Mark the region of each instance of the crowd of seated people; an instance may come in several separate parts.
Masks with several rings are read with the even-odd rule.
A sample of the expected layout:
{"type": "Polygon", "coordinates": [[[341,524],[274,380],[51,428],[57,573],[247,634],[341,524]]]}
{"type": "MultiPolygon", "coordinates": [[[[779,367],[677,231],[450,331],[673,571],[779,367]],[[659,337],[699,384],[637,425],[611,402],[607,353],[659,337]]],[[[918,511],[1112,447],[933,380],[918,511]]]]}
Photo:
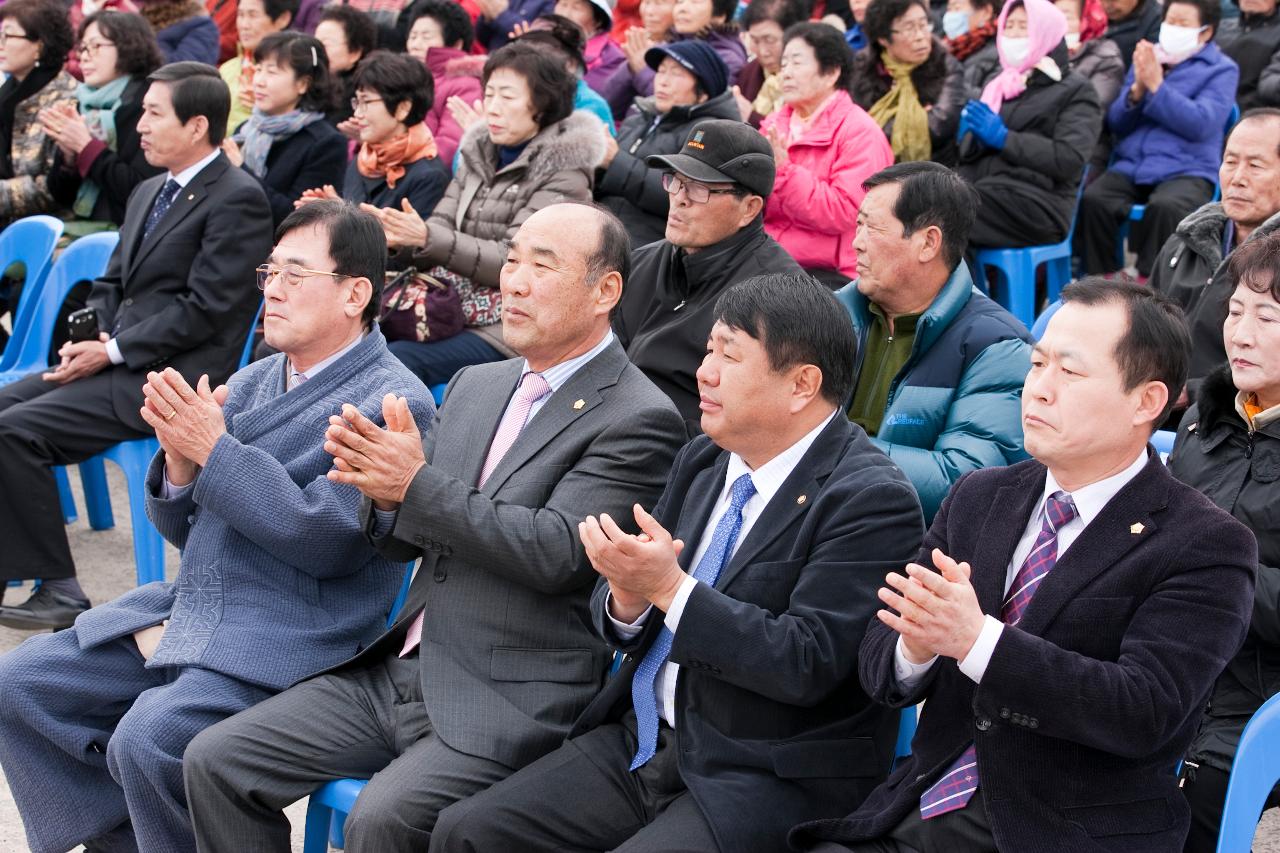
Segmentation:
{"type": "MultiPolygon", "coordinates": [[[[345,822],[348,850],[1051,851],[1212,851],[1242,727],[1280,684],[1280,530],[1271,501],[1280,412],[1280,56],[1280,13],[1272,0],[1243,0],[1230,18],[1216,0],[419,0],[178,2],[9,0],[0,22],[0,228],[37,213],[59,217],[68,240],[106,229],[121,234],[107,267],[60,306],[48,368],[0,388],[0,580],[41,579],[27,600],[0,601],[0,625],[42,633],[0,658],[0,763],[33,850],[287,850],[286,807],[334,778],[370,778],[345,822]],[[181,553],[176,576],[95,607],[78,581],[54,471],[143,436],[160,442],[144,487],[150,521],[181,553]],[[1073,253],[1075,284],[987,279],[978,253],[1061,244],[1073,253]],[[1035,335],[1005,307],[1010,286],[1057,310],[1035,335]],[[899,709],[924,704],[911,752],[891,769],[899,709]],[[1147,444],[1157,428],[1177,433],[1168,465],[1147,444]],[[95,326],[71,340],[66,314],[84,304],[95,326]],[[392,612],[406,563],[416,565],[403,608],[392,612]],[[248,334],[260,359],[236,370],[248,334]]],[[[14,265],[0,271],[0,310],[40,296],[14,265]]]]}

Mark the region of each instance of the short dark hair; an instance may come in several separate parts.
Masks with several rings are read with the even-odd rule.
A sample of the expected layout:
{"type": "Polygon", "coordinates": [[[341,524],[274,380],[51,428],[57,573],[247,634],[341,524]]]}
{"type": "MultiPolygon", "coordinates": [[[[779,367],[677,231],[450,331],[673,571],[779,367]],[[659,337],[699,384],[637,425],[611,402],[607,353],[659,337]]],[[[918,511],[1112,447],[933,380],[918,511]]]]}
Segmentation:
{"type": "Polygon", "coordinates": [[[275,242],[279,243],[286,235],[296,230],[314,227],[324,227],[329,237],[328,254],[335,264],[333,272],[344,276],[368,278],[372,285],[370,300],[362,315],[362,320],[367,328],[371,328],[379,313],[386,268],[387,247],[385,234],[378,218],[345,201],[326,199],[312,202],[296,209],[287,216],[276,229],[275,242]]]}
{"type": "Polygon", "coordinates": [[[821,395],[828,401],[840,407],[853,391],[857,341],[847,314],[829,289],[806,274],[776,273],[752,277],[730,287],[716,301],[715,320],[746,334],[763,344],[771,369],[778,373],[800,364],[814,364],[822,374],[821,395]]]}
{"type": "Polygon", "coordinates": [[[737,31],[737,26],[732,22],[738,6],[738,0],[712,0],[712,17],[723,17],[725,22],[724,26],[729,30],[733,31],[737,31]]]}
{"type": "Polygon", "coordinates": [[[850,46],[840,31],[827,24],[815,22],[803,22],[789,26],[784,35],[784,46],[796,39],[801,39],[812,49],[822,75],[838,69],[839,75],[834,87],[838,90],[848,89],[852,74],[853,64],[853,56],[850,46]]]}
{"type": "Polygon", "coordinates": [[[892,41],[892,28],[893,22],[909,11],[912,6],[920,6],[929,16],[929,4],[923,0],[873,0],[866,8],[863,27],[870,45],[879,51],[879,42],[882,38],[886,42],[892,41]]]}
{"type": "Polygon", "coordinates": [[[89,26],[96,25],[100,33],[115,46],[117,52],[116,69],[119,74],[137,78],[144,78],[163,64],[163,58],[149,22],[139,14],[105,10],[100,10],[85,17],[79,27],[75,38],[82,42],[89,26]]]}
{"type": "Polygon", "coordinates": [[[587,40],[587,35],[578,24],[567,17],[552,13],[539,16],[535,19],[532,29],[517,38],[529,44],[543,44],[563,55],[564,59],[576,63],[580,73],[586,70],[585,52],[587,40]]]}
{"type": "MultiPolygon", "coordinates": [[[[1253,120],[1263,120],[1270,119],[1280,122],[1280,108],[1272,107],[1255,107],[1244,112],[1237,123],[1235,127],[1238,127],[1246,121],[1253,120]]],[[[1277,153],[1280,154],[1280,136],[1277,136],[1277,153]]]]}
{"type": "Polygon", "coordinates": [[[1214,34],[1216,34],[1221,18],[1221,5],[1213,0],[1167,0],[1163,9],[1162,20],[1167,16],[1172,5],[1179,4],[1188,5],[1197,9],[1201,26],[1207,26],[1212,28],[1214,34]]]}
{"type": "Polygon", "coordinates": [[[419,18],[430,17],[439,25],[445,45],[450,47],[461,41],[463,52],[472,51],[475,36],[472,22],[470,17],[459,3],[454,0],[419,0],[409,8],[407,32],[419,18]]]}
{"type": "Polygon", "coordinates": [[[632,245],[630,236],[624,224],[610,209],[593,202],[573,201],[567,203],[587,207],[596,212],[600,228],[598,241],[593,250],[588,253],[586,275],[588,279],[594,281],[613,271],[618,271],[625,286],[631,272],[632,245]]]}
{"type": "Polygon", "coordinates": [[[302,0],[262,0],[265,14],[273,22],[286,12],[290,14],[289,27],[293,26],[296,20],[302,0]]]}
{"type": "Polygon", "coordinates": [[[317,22],[332,21],[342,26],[348,51],[359,52],[362,59],[366,57],[376,49],[378,33],[376,24],[372,17],[365,12],[348,5],[331,5],[324,7],[317,22]]]}
{"type": "Polygon", "coordinates": [[[1233,290],[1242,284],[1257,293],[1270,293],[1273,300],[1280,302],[1280,233],[1273,233],[1248,240],[1228,255],[1228,273],[1233,290]]]}
{"type": "Polygon", "coordinates": [[[215,147],[220,145],[225,135],[230,106],[230,93],[227,85],[214,67],[196,61],[182,61],[165,65],[154,71],[146,78],[153,83],[163,83],[168,85],[173,109],[179,121],[184,125],[195,116],[204,116],[208,122],[208,142],[215,147]]]}
{"type": "Polygon", "coordinates": [[[534,119],[541,130],[568,117],[572,113],[577,82],[560,61],[528,41],[529,35],[499,49],[490,55],[483,68],[482,83],[486,86],[493,73],[502,68],[507,68],[523,76],[530,90],[534,119]]]}
{"type": "Polygon", "coordinates": [[[260,42],[255,52],[255,62],[261,63],[269,59],[290,69],[297,79],[307,79],[307,88],[299,100],[298,108],[305,111],[325,112],[335,108],[338,96],[336,84],[329,70],[329,61],[323,43],[309,35],[287,30],[266,35],[260,42]]]}
{"type": "Polygon", "coordinates": [[[1112,355],[1121,371],[1123,387],[1127,392],[1149,381],[1162,382],[1168,390],[1168,403],[1152,425],[1153,431],[1163,423],[1175,406],[1187,380],[1191,347],[1190,331],[1182,311],[1178,304],[1152,288],[1125,281],[1109,281],[1099,277],[1089,277],[1066,286],[1061,293],[1062,304],[1075,303],[1091,306],[1113,303],[1123,305],[1128,317],[1128,330],[1121,337],[1112,355]]]}
{"type": "Polygon", "coordinates": [[[903,224],[903,236],[907,237],[924,228],[937,225],[942,234],[942,256],[949,269],[954,270],[962,259],[976,215],[980,197],[971,185],[949,168],[930,161],[912,161],[893,165],[874,174],[862,184],[865,191],[884,185],[897,184],[901,188],[892,213],[903,224]]]}
{"type": "Polygon", "coordinates": [[[408,127],[421,123],[434,103],[434,80],[422,62],[405,54],[396,54],[382,49],[371,53],[358,64],[352,81],[355,89],[370,89],[377,92],[388,112],[393,113],[405,100],[411,103],[410,109],[403,123],[408,127]]]}
{"type": "Polygon", "coordinates": [[[56,0],[10,0],[0,7],[0,21],[11,18],[17,21],[29,39],[41,41],[41,50],[37,60],[43,68],[61,69],[74,43],[74,37],[67,19],[66,5],[56,0]]]}
{"type": "Polygon", "coordinates": [[[799,0],[751,0],[738,23],[743,32],[756,24],[768,21],[776,22],[785,32],[790,26],[809,19],[809,12],[799,0]]]}

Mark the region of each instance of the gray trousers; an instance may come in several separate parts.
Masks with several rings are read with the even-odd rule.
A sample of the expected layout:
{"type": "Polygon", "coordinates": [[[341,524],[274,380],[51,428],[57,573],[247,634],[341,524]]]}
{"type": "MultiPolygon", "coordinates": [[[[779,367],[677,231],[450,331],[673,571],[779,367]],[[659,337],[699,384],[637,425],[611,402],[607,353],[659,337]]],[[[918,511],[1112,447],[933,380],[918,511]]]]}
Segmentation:
{"type": "Polygon", "coordinates": [[[620,723],[605,725],[575,738],[486,791],[448,808],[439,818],[429,853],[492,853],[517,850],[521,853],[608,851],[619,853],[715,853],[718,849],[713,832],[684,783],[678,767],[678,736],[662,723],[656,756],[634,773],[628,769],[636,750],[635,715],[629,711],[620,723]]]}
{"type": "Polygon", "coordinates": [[[146,668],[131,635],[85,651],[79,647],[74,628],[32,637],[0,659],[0,761],[25,827],[29,847],[36,853],[57,853],[108,835],[117,848],[170,853],[194,848],[183,785],[182,758],[188,743],[199,731],[267,697],[271,693],[221,674],[191,667],[146,668]]]}
{"type": "Polygon", "coordinates": [[[493,784],[513,772],[503,764],[453,750],[433,731],[421,694],[417,654],[405,659],[390,656],[375,665],[328,674],[306,681],[201,734],[189,745],[185,762],[186,783],[199,852],[290,851],[290,826],[282,810],[334,778],[369,778],[345,824],[347,853],[426,850],[438,814],[447,806],[493,784]]]}

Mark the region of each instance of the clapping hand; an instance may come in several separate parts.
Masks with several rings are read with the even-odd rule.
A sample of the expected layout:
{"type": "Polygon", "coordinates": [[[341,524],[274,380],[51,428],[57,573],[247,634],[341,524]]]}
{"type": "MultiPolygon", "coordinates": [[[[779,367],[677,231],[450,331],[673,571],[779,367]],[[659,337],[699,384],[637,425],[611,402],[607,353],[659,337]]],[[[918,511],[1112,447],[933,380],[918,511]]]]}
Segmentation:
{"type": "Polygon", "coordinates": [[[386,429],[380,428],[350,404],[343,404],[341,416],[331,416],[325,435],[324,450],[334,456],[334,467],[326,475],[331,481],[353,485],[380,510],[396,509],[403,501],[409,486],[419,470],[426,465],[421,436],[405,398],[388,393],[383,399],[383,413],[386,429]]]}
{"type": "Polygon", "coordinates": [[[464,130],[480,120],[483,109],[482,100],[477,100],[470,104],[457,95],[453,95],[448,98],[446,106],[455,122],[464,130]]]}
{"type": "Polygon", "coordinates": [[[508,10],[509,6],[509,0],[477,0],[477,4],[483,17],[490,21],[494,20],[508,10]]]}
{"type": "Polygon", "coordinates": [[[982,101],[972,100],[967,103],[962,112],[961,120],[979,141],[987,147],[998,151],[1003,149],[1009,132],[1001,117],[982,101]]]}
{"type": "Polygon", "coordinates": [[[93,139],[92,135],[82,117],[71,103],[59,103],[39,111],[38,118],[46,135],[52,139],[68,161],[73,161],[93,139]]]}
{"type": "Polygon", "coordinates": [[[426,245],[429,234],[428,225],[415,210],[408,199],[404,198],[401,202],[401,211],[394,208],[381,208],[365,203],[360,204],[360,209],[376,216],[382,224],[387,240],[388,248],[393,250],[404,247],[422,247],[426,245]]]}
{"type": "Polygon", "coordinates": [[[747,122],[754,110],[754,104],[744,96],[738,86],[734,85],[731,89],[736,105],[737,104],[742,121],[747,122]]]}
{"type": "Polygon", "coordinates": [[[906,576],[891,572],[886,578],[889,587],[879,589],[878,598],[895,612],[880,609],[877,613],[878,618],[902,637],[904,654],[913,663],[924,663],[937,654],[960,661],[969,653],[981,632],[985,618],[970,580],[969,563],[959,563],[936,548],[931,554],[938,573],[914,563],[906,567],[906,576]]]}
{"type": "Polygon", "coordinates": [[[775,168],[780,171],[789,161],[789,156],[787,142],[782,132],[776,123],[771,125],[766,133],[766,137],[773,151],[773,156],[775,163],[775,168]]]}
{"type": "Polygon", "coordinates": [[[143,420],[154,429],[157,438],[166,453],[166,473],[174,485],[185,485],[195,478],[191,465],[204,467],[217,442],[226,431],[222,407],[229,392],[224,384],[212,390],[207,375],[201,376],[194,390],[174,368],[166,368],[160,372],[149,372],[143,389],[144,405],[140,411],[143,420]]]}
{"type": "Polygon", "coordinates": [[[627,58],[629,70],[634,74],[646,67],[645,54],[654,44],[652,38],[643,27],[633,26],[626,31],[625,40],[621,47],[627,58]]]}
{"type": "Polygon", "coordinates": [[[683,540],[673,539],[668,531],[638,504],[633,507],[634,518],[642,532],[638,536],[624,532],[608,514],[589,516],[579,524],[579,533],[587,556],[595,570],[608,581],[615,606],[614,616],[624,622],[633,622],[650,604],[665,612],[670,608],[672,599],[687,575],[679,566],[677,559],[684,546],[683,540]]]}
{"type": "Polygon", "coordinates": [[[341,197],[334,186],[330,184],[325,184],[322,188],[304,190],[299,199],[295,200],[294,205],[295,209],[303,206],[314,201],[325,200],[341,200],[341,197]]]}
{"type": "Polygon", "coordinates": [[[233,166],[238,167],[242,166],[244,159],[243,155],[239,146],[231,137],[226,137],[222,140],[221,149],[233,166]]]}
{"type": "Polygon", "coordinates": [[[1135,47],[1133,59],[1135,99],[1141,98],[1144,93],[1154,94],[1159,89],[1163,82],[1164,72],[1155,51],[1154,44],[1142,39],[1135,47]]]}

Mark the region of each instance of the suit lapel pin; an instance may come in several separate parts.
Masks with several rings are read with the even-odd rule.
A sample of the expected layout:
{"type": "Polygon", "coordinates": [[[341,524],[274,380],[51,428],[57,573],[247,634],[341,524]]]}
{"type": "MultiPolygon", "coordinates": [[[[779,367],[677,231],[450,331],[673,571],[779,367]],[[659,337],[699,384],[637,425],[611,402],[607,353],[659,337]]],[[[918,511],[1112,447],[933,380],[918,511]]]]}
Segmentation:
{"type": "Polygon", "coordinates": [[[573,408],[575,411],[580,410],[585,406],[585,400],[581,399],[577,399],[573,404],[573,408]]]}
{"type": "Polygon", "coordinates": [[[189,194],[187,198],[189,202],[190,201],[194,200],[195,197],[194,194],[189,194]]]}
{"type": "Polygon", "coordinates": [[[1135,523],[1130,526],[1130,530],[1131,534],[1137,535],[1142,533],[1146,527],[1141,523],[1135,523]]]}
{"type": "Polygon", "coordinates": [[[801,493],[796,499],[797,505],[804,505],[807,500],[807,496],[801,493]]]}

